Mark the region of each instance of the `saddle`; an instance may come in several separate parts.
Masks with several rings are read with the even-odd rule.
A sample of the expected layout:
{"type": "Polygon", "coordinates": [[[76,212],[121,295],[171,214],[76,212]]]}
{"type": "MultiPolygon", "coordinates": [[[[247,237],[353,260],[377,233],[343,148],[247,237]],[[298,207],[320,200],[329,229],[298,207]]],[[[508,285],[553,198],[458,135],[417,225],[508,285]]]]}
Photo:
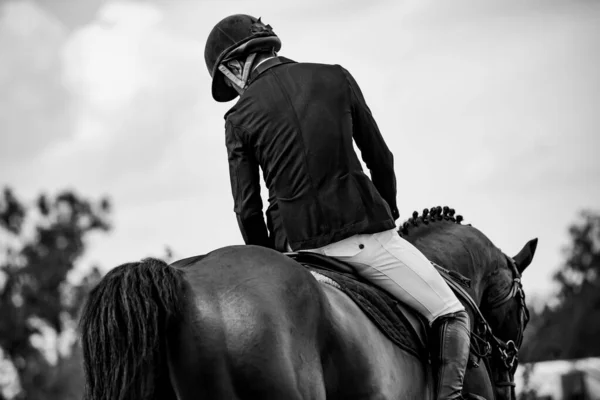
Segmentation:
{"type": "MultiPolygon", "coordinates": [[[[424,317],[398,300],[387,292],[375,286],[356,274],[352,266],[333,258],[316,253],[306,252],[285,253],[288,256],[307,268],[319,282],[334,286],[350,297],[382,332],[394,343],[401,348],[421,359],[429,360],[430,356],[428,348],[428,323],[424,317]]],[[[458,297],[471,306],[475,303],[465,289],[470,287],[470,280],[462,275],[432,263],[458,297]]]]}

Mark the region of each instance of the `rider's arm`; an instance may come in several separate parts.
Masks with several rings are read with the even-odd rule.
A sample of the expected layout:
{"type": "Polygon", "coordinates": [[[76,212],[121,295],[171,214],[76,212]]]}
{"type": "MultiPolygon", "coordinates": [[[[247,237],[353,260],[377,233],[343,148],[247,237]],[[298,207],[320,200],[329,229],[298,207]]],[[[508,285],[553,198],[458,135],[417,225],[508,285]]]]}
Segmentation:
{"type": "Polygon", "coordinates": [[[396,180],[393,161],[393,156],[391,152],[388,148],[381,134],[369,108],[357,83],[350,73],[343,68],[350,90],[352,106],[353,130],[353,137],[361,153],[362,158],[371,173],[371,178],[374,185],[383,198],[389,204],[394,220],[399,217],[396,202],[396,180]]]}
{"type": "Polygon", "coordinates": [[[263,203],[260,194],[260,185],[259,166],[251,150],[245,146],[239,135],[239,129],[228,122],[226,126],[226,145],[228,153],[229,167],[231,185],[234,202],[234,208],[241,233],[246,244],[270,247],[267,229],[262,212],[263,203]]]}

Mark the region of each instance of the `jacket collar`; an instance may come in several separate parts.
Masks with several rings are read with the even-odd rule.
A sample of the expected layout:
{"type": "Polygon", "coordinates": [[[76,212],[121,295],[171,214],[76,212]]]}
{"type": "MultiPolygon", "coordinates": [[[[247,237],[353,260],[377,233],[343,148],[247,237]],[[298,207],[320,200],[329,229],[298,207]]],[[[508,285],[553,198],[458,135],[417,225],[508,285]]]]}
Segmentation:
{"type": "Polygon", "coordinates": [[[252,76],[248,84],[250,84],[266,71],[276,66],[283,64],[292,63],[296,62],[285,57],[278,56],[278,57],[271,58],[263,62],[253,71],[252,76]]]}
{"type": "MultiPolygon", "coordinates": [[[[248,82],[248,86],[249,86],[266,71],[270,69],[279,65],[290,63],[297,63],[290,59],[283,57],[275,57],[265,61],[259,65],[252,73],[249,81],[248,82]]],[[[225,120],[235,109],[235,105],[229,110],[228,110],[224,116],[225,120]]],[[[236,103],[245,95],[243,94],[239,97],[236,103]]]]}

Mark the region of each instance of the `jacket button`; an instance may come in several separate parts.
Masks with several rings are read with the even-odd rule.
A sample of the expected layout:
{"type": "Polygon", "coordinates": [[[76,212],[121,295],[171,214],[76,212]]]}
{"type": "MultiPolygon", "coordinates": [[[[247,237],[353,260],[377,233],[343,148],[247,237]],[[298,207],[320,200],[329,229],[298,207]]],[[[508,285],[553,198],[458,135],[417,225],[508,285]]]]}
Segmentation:
{"type": "Polygon", "coordinates": [[[358,248],[359,246],[359,249],[364,249],[364,245],[363,244],[359,244],[358,248]]]}

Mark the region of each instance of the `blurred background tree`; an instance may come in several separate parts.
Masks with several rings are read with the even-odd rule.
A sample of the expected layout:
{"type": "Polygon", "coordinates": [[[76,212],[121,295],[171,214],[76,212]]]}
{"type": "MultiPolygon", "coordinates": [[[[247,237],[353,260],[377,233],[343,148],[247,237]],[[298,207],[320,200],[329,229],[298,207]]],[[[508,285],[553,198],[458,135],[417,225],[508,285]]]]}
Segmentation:
{"type": "MultiPolygon", "coordinates": [[[[28,206],[18,198],[10,188],[5,188],[0,197],[0,345],[4,358],[9,360],[15,368],[20,390],[15,398],[28,400],[79,399],[82,393],[83,379],[80,363],[81,356],[75,340],[75,329],[78,309],[90,288],[100,280],[101,274],[97,267],[92,268],[77,284],[67,278],[86,249],[86,237],[95,232],[107,232],[110,228],[109,222],[110,204],[106,198],[95,201],[88,200],[72,191],[63,191],[52,197],[40,194],[34,205],[28,206]]],[[[4,398],[0,391],[0,399],[4,398]]]]}
{"type": "Polygon", "coordinates": [[[569,228],[570,244],[565,250],[565,262],[554,276],[554,280],[560,285],[556,304],[547,305],[539,312],[533,312],[531,322],[526,331],[520,358],[522,362],[533,362],[558,359],[570,359],[600,356],[600,294],[600,214],[589,211],[582,211],[577,221],[569,228]]]}

